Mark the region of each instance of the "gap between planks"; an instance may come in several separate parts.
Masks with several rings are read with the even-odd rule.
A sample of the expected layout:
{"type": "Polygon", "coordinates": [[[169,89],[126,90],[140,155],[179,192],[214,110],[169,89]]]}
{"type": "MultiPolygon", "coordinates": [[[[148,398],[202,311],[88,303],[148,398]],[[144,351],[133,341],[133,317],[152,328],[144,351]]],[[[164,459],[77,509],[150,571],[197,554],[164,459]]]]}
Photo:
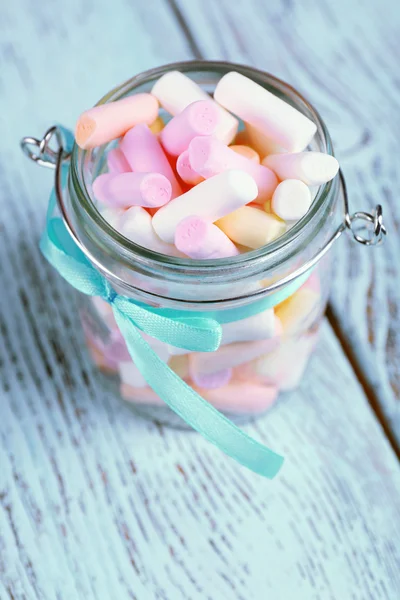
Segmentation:
{"type": "Polygon", "coordinates": [[[326,315],[334,333],[340,344],[342,349],[350,364],[354,373],[362,388],[370,406],[376,418],[380,424],[385,435],[398,459],[400,460],[400,444],[396,439],[391,429],[387,419],[380,405],[379,399],[373,387],[369,384],[360,361],[347,338],[343,327],[339,320],[335,315],[333,310],[330,304],[328,304],[326,315]]]}

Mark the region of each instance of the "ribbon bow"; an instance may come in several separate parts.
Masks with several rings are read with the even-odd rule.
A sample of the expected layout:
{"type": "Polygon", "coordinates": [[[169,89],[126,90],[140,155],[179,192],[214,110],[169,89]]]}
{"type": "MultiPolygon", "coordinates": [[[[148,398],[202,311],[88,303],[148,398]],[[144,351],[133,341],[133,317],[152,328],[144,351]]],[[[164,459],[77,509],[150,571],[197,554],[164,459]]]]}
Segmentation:
{"type": "Polygon", "coordinates": [[[105,279],[89,261],[71,237],[62,219],[51,216],[56,202],[54,189],[50,200],[47,221],[47,226],[40,243],[41,252],[66,281],[82,293],[92,296],[99,296],[111,305],[116,322],[124,338],[131,357],[148,384],[165,403],[188,424],[196,430],[205,438],[242,465],[256,473],[268,478],[273,478],[282,467],[283,457],[275,453],[246,434],[200,396],[163,362],[141,335],[139,330],[168,344],[193,351],[212,352],[218,348],[221,340],[221,327],[217,320],[208,318],[188,315],[174,318],[166,317],[156,313],[154,308],[143,306],[128,298],[116,293],[105,279]]]}

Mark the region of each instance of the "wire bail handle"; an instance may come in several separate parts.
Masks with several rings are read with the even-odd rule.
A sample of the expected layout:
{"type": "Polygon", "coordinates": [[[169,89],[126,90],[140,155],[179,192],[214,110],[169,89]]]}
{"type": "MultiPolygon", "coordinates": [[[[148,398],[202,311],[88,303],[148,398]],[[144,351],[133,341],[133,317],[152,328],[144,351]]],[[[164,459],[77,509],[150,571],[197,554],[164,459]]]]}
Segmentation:
{"type": "MultiPolygon", "coordinates": [[[[339,174],[343,191],[344,205],[344,220],[322,250],[300,270],[304,272],[318,262],[344,231],[350,231],[355,241],[366,246],[374,246],[382,243],[387,233],[383,220],[383,213],[381,204],[376,205],[375,210],[371,213],[360,211],[350,214],[347,189],[343,174],[340,169],[339,174]],[[359,232],[360,220],[368,231],[369,235],[362,236],[359,232]]],[[[53,126],[46,131],[41,141],[33,137],[25,137],[20,141],[21,148],[25,155],[40,166],[55,169],[55,188],[59,209],[69,225],[65,210],[60,182],[61,164],[70,160],[71,152],[65,152],[63,146],[63,138],[59,127],[53,126]],[[49,144],[55,140],[57,149],[52,149],[49,144]]],[[[295,272],[297,276],[302,273],[295,272]]]]}

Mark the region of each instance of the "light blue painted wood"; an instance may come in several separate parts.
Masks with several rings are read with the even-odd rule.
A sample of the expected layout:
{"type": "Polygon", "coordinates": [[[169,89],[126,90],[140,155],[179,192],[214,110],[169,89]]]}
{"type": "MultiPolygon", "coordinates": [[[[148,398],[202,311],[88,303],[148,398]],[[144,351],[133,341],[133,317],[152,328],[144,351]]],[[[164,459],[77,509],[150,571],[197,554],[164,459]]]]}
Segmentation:
{"type": "MultiPolygon", "coordinates": [[[[340,83],[334,101],[329,97],[315,68],[307,75],[308,61],[314,60],[311,50],[328,38],[338,13],[327,5],[311,4],[303,9],[286,2],[269,8],[263,3],[249,14],[244,9],[247,3],[196,3],[178,6],[195,37],[185,37],[175,2],[71,1],[61,9],[55,3],[20,0],[0,6],[0,128],[2,135],[0,150],[0,334],[0,600],[150,599],[185,600],[189,598],[277,600],[351,599],[395,600],[400,594],[398,541],[400,533],[398,499],[400,482],[397,463],[356,379],[329,326],[325,324],[320,345],[301,390],[247,430],[288,456],[283,476],[271,484],[243,471],[196,435],[163,429],[137,419],[128,407],[115,400],[98,379],[84,351],[72,291],[44,264],[37,248],[52,174],[29,164],[16,146],[19,138],[27,134],[39,135],[54,121],[72,126],[77,115],[116,83],[149,66],[191,57],[197,46],[207,56],[245,60],[276,71],[300,87],[312,86],[314,102],[327,114],[343,114],[341,135],[350,148],[357,139],[367,112],[358,117],[352,104],[341,113],[339,100],[349,89],[340,83]],[[306,56],[292,52],[303,40],[299,31],[311,31],[306,56]],[[300,30],[281,25],[293,11],[300,30]],[[306,16],[322,30],[314,39],[306,16]],[[354,119],[360,129],[346,128],[354,119]],[[278,39],[271,24],[284,34],[278,39]]],[[[324,60],[330,66],[338,51],[334,48],[324,60]]],[[[386,74],[382,83],[387,89],[392,79],[386,74]]]]}

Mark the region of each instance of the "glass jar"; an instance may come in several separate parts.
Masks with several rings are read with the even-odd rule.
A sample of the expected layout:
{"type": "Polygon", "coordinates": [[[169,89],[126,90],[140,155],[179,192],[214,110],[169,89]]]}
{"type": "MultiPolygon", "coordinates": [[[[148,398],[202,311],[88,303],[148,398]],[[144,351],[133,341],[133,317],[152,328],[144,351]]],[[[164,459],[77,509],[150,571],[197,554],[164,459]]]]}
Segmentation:
{"type": "MultiPolygon", "coordinates": [[[[162,255],[137,245],[119,234],[100,214],[93,199],[92,182],[105,168],[106,152],[116,144],[112,143],[87,151],[74,146],[70,163],[67,188],[64,195],[64,208],[80,245],[117,293],[173,316],[180,311],[211,316],[222,323],[223,333],[221,348],[212,353],[189,352],[175,348],[143,334],[154,350],[169,366],[204,398],[236,422],[261,414],[273,405],[281,393],[295,389],[300,382],[317,339],[319,326],[326,306],[331,278],[330,253],[307,270],[311,260],[324,248],[342,220],[341,186],[339,176],[318,189],[309,212],[282,236],[263,248],[225,259],[199,261],[162,255]]],[[[82,295],[80,310],[84,334],[91,356],[114,390],[140,414],[178,427],[183,423],[150,388],[132,360],[114,319],[111,307],[103,300],[82,295]]],[[[309,149],[333,154],[329,133],[315,109],[294,89],[271,75],[249,67],[221,62],[195,62],[168,65],[142,73],[108,93],[98,104],[110,102],[138,92],[148,92],[159,77],[171,70],[179,70],[191,78],[207,92],[212,93],[219,79],[227,72],[235,70],[250,78],[295,107],[316,123],[317,132],[309,149]]]]}

